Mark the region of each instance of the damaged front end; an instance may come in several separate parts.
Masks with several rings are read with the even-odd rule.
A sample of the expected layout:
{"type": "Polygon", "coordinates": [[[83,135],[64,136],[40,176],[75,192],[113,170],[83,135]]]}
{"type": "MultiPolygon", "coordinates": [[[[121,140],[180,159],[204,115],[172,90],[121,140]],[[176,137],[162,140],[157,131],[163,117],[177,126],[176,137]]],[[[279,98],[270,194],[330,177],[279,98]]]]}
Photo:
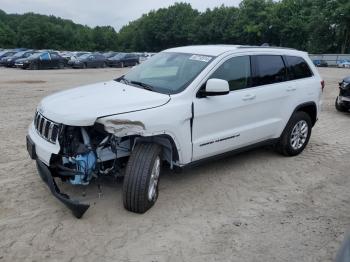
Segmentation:
{"type": "Polygon", "coordinates": [[[79,127],[62,125],[57,140],[60,146],[60,153],[52,155],[49,167],[36,158],[38,171],[42,179],[49,187],[52,194],[70,209],[77,218],[81,218],[89,207],[87,204],[82,204],[77,201],[70,199],[69,196],[61,192],[53,178],[60,178],[63,182],[67,182],[73,185],[88,185],[92,180],[102,176],[112,176],[117,177],[121,175],[120,170],[125,165],[131,149],[134,142],[135,136],[116,136],[116,132],[110,133],[106,131],[106,127],[101,124],[97,123],[93,126],[89,127],[79,127]]]}

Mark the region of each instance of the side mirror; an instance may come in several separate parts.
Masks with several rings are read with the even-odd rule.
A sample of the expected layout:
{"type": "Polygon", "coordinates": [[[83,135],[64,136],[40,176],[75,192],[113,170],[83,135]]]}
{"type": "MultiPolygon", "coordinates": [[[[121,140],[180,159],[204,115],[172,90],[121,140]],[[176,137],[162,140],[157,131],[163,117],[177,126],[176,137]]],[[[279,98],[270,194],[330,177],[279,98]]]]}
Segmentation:
{"type": "Polygon", "coordinates": [[[226,95],[230,93],[229,85],[228,81],[220,79],[218,79],[212,78],[214,79],[209,79],[206,84],[205,89],[199,91],[199,97],[215,96],[226,95]]]}

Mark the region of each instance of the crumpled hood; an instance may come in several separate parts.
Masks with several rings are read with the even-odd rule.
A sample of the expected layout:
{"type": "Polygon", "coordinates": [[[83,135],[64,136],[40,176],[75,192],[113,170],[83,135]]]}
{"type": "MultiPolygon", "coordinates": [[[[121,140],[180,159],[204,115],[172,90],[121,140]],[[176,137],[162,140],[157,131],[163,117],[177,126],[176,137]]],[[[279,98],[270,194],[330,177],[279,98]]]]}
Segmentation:
{"type": "Polygon", "coordinates": [[[110,82],[98,83],[80,87],[64,91],[48,96],[42,100],[38,107],[38,111],[42,113],[45,117],[55,122],[73,126],[89,126],[93,125],[97,118],[115,114],[119,114],[148,109],[166,104],[170,99],[169,95],[157,93],[140,88],[123,84],[115,81],[108,81],[110,82]]]}

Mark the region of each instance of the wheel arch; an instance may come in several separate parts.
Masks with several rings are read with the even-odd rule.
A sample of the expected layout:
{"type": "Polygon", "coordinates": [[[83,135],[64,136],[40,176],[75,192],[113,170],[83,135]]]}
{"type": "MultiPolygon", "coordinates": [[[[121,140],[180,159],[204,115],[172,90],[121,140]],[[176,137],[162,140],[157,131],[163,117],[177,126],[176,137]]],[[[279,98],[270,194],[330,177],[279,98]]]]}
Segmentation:
{"type": "Polygon", "coordinates": [[[174,163],[178,162],[179,160],[179,154],[178,149],[174,140],[170,135],[166,134],[160,134],[162,135],[148,136],[140,136],[135,138],[135,141],[133,147],[138,143],[155,143],[161,145],[163,150],[162,156],[164,160],[165,160],[169,163],[171,168],[173,167],[174,163]]]}
{"type": "Polygon", "coordinates": [[[306,102],[301,104],[296,107],[292,115],[297,112],[301,111],[304,112],[310,116],[312,122],[312,126],[314,126],[317,121],[317,116],[318,112],[317,111],[317,107],[315,102],[309,101],[311,102],[306,102]]]}

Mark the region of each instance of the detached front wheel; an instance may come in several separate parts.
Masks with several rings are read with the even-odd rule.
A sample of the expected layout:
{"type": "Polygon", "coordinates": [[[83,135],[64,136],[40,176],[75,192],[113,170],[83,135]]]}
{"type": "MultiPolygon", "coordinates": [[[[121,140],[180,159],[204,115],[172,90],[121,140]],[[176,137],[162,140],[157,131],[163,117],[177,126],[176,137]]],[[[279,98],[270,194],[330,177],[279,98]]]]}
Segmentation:
{"type": "Polygon", "coordinates": [[[161,170],[161,146],[156,144],[148,143],[139,143],[134,148],[128,162],[126,169],[123,187],[123,199],[124,207],[131,212],[140,213],[144,213],[154,205],[158,197],[158,192],[159,178],[161,170]]]}

